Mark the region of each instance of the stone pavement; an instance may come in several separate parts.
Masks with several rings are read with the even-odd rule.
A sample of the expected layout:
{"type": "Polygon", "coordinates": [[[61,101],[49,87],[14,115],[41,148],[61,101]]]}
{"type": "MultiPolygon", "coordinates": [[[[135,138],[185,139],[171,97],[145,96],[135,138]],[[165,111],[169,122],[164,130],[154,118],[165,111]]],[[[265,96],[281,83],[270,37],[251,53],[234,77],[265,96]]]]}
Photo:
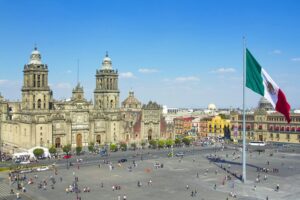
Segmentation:
{"type": "MultiPolygon", "coordinates": [[[[174,200],[193,199],[215,200],[216,199],[234,199],[228,193],[233,192],[237,194],[237,199],[250,200],[254,199],[265,200],[267,196],[272,200],[295,200],[300,199],[300,155],[289,153],[276,153],[271,158],[267,152],[261,154],[255,153],[248,155],[247,159],[250,166],[247,167],[247,173],[248,180],[246,184],[242,183],[236,178],[223,183],[223,179],[228,173],[220,168],[218,163],[210,163],[205,156],[211,153],[205,152],[199,152],[195,155],[186,156],[182,160],[179,158],[168,158],[159,156],[149,160],[137,161],[137,167],[132,169],[130,173],[128,167],[133,166],[131,161],[118,166],[114,161],[114,169],[110,171],[108,165],[102,163],[100,169],[98,165],[80,166],[79,170],[76,165],[69,169],[59,169],[57,177],[53,171],[40,172],[36,174],[40,177],[34,182],[38,182],[47,179],[48,183],[46,190],[38,189],[36,184],[26,186],[28,191],[25,195],[33,197],[31,199],[71,199],[76,199],[76,193],[70,193],[66,194],[65,190],[74,180],[74,176],[79,178],[78,184],[81,191],[85,187],[89,187],[92,191],[88,193],[81,192],[79,195],[82,200],[103,199],[118,199],[118,196],[126,195],[128,200],[148,200],[159,199],[163,200],[170,199],[174,200]],[[278,168],[280,173],[268,173],[268,180],[262,180],[264,173],[260,173],[262,178],[260,183],[254,182],[258,173],[253,166],[266,167],[267,159],[270,163],[269,168],[278,168]],[[55,177],[56,181],[55,188],[51,189],[49,182],[49,176],[55,177]],[[156,162],[163,163],[165,167],[156,169],[154,166],[156,162]],[[121,190],[112,190],[112,185],[117,185],[121,186],[121,190]],[[274,191],[276,184],[280,184],[280,189],[278,193],[274,191]],[[191,192],[197,190],[196,197],[192,197],[191,192]],[[138,180],[142,183],[142,187],[137,187],[138,180]],[[147,185],[151,178],[152,184],[147,185]],[[64,177],[61,183],[59,177],[64,177]],[[186,185],[189,185],[189,189],[186,189],[186,185]],[[104,187],[100,188],[102,182],[104,187]],[[256,190],[253,189],[256,184],[256,190]]],[[[241,173],[240,159],[233,160],[232,151],[223,151],[216,154],[228,162],[237,162],[237,164],[231,164],[230,171],[239,174],[241,173]]],[[[0,185],[6,185],[2,191],[6,191],[6,187],[10,187],[5,181],[1,181],[0,185]]],[[[7,179],[6,174],[1,173],[0,176],[7,179]]],[[[33,173],[26,175],[33,178],[33,173]]],[[[228,168],[227,164],[224,165],[228,168]]]]}

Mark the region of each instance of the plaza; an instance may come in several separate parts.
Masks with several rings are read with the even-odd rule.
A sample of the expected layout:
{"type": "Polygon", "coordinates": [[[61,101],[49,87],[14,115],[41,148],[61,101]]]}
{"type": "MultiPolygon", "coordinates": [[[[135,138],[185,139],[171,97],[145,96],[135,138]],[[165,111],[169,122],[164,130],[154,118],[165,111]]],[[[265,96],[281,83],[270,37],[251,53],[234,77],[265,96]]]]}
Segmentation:
{"type": "MultiPolygon", "coordinates": [[[[299,154],[293,153],[278,152],[271,149],[259,154],[258,152],[249,153],[247,159],[248,163],[247,170],[247,182],[243,183],[233,175],[241,175],[241,159],[239,150],[225,149],[216,153],[217,157],[223,162],[212,162],[206,157],[212,155],[214,158],[214,148],[208,148],[196,147],[194,150],[190,148],[184,148],[176,149],[175,152],[183,151],[186,155],[182,158],[178,157],[168,158],[165,151],[146,150],[143,160],[138,157],[127,156],[128,161],[120,165],[116,162],[127,154],[121,151],[116,158],[113,154],[108,158],[103,158],[112,163],[113,169],[110,170],[109,164],[104,164],[103,159],[97,156],[90,161],[83,160],[80,164],[75,163],[68,170],[65,164],[57,164],[57,175],[55,175],[54,170],[26,174],[27,179],[32,178],[34,183],[30,185],[25,184],[26,191],[21,199],[76,199],[76,193],[72,192],[66,193],[66,189],[73,183],[76,177],[78,177],[78,188],[82,191],[77,195],[83,199],[118,199],[118,195],[122,200],[124,195],[129,199],[144,199],[148,200],[153,199],[172,199],[176,200],[189,199],[203,199],[207,200],[222,199],[273,199],[289,199],[294,200],[298,198],[300,191],[298,187],[300,180],[299,154]],[[45,189],[37,187],[37,183],[45,180],[48,183],[45,189]],[[269,173],[257,172],[257,168],[270,168],[269,173]],[[50,180],[51,175],[55,178],[56,182],[52,190],[50,180]],[[153,166],[156,163],[163,164],[162,168],[153,166]],[[112,186],[120,186],[120,190],[113,190],[112,186]],[[279,173],[272,173],[273,168],[278,169],[279,173]],[[87,186],[91,192],[82,192],[87,186]],[[279,191],[274,191],[278,183],[280,187],[279,191]],[[258,174],[260,174],[259,182],[255,182],[258,174]],[[236,198],[232,197],[229,193],[236,194],[236,198]],[[268,180],[263,180],[266,173],[268,180]],[[132,166],[135,159],[136,167],[132,166]],[[141,182],[140,188],[136,183],[141,182]],[[225,180],[226,175],[231,177],[225,180]],[[36,173],[38,178],[33,178],[36,173]],[[132,168],[131,172],[129,169],[130,165],[132,168]],[[269,153],[273,153],[272,157],[269,153]]],[[[1,188],[6,187],[8,193],[10,189],[7,173],[1,173],[1,188]]],[[[10,198],[4,196],[3,191],[1,199],[15,199],[15,195],[10,195],[10,198]]],[[[10,186],[15,190],[16,184],[10,186]]]]}

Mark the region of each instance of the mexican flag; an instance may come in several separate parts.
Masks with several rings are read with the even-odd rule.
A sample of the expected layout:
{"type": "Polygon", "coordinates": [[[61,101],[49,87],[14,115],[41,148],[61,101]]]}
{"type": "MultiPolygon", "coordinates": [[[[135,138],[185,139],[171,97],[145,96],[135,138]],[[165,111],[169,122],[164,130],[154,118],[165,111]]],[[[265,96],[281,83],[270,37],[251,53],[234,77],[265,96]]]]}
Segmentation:
{"type": "Polygon", "coordinates": [[[246,49],[246,87],[247,87],[253,91],[263,96],[272,104],[276,111],[282,113],[285,117],[288,123],[290,122],[290,106],[286,99],[285,95],[281,89],[279,87],[272,79],[269,75],[260,65],[252,55],[248,49],[246,49]]]}

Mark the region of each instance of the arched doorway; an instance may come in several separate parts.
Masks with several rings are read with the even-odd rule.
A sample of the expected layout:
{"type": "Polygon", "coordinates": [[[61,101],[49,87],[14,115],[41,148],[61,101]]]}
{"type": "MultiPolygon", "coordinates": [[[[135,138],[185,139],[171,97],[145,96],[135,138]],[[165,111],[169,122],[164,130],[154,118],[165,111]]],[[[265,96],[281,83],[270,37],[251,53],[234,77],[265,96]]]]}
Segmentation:
{"type": "Polygon", "coordinates": [[[148,132],[148,141],[152,140],[152,129],[149,129],[148,132]]]}
{"type": "Polygon", "coordinates": [[[126,138],[126,142],[129,142],[129,135],[127,133],[126,138]]]}
{"type": "Polygon", "coordinates": [[[61,146],[61,142],[60,138],[56,138],[55,141],[55,146],[56,148],[60,148],[61,146]]]}
{"type": "Polygon", "coordinates": [[[101,135],[97,135],[96,139],[96,143],[101,144],[101,135]]]}
{"type": "Polygon", "coordinates": [[[82,135],[81,134],[77,134],[76,139],[76,146],[78,147],[82,147],[82,135]]]}

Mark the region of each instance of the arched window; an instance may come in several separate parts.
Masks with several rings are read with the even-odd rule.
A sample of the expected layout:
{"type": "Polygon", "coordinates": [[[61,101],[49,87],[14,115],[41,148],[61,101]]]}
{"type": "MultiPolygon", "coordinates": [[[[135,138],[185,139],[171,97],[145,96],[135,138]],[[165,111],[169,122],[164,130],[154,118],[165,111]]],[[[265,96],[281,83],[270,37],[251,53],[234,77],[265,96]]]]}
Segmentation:
{"type": "Polygon", "coordinates": [[[110,107],[113,108],[114,106],[114,101],[112,99],[110,102],[110,107]]]}
{"type": "Polygon", "coordinates": [[[55,139],[55,146],[56,148],[60,148],[61,146],[61,141],[59,137],[55,139]]]}
{"type": "Polygon", "coordinates": [[[38,99],[37,104],[38,109],[41,109],[41,99],[38,99]]]}
{"type": "Polygon", "coordinates": [[[38,75],[37,78],[37,87],[40,87],[40,75],[38,75]]]}

